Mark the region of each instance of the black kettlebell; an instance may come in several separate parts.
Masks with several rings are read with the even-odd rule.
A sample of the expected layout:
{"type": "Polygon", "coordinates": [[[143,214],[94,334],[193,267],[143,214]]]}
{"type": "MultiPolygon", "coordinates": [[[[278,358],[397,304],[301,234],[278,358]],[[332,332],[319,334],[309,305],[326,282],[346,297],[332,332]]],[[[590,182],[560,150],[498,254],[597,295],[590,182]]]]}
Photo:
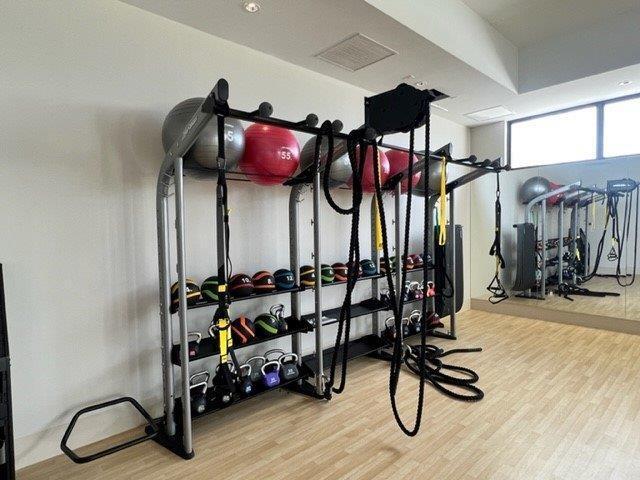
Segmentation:
{"type": "Polygon", "coordinates": [[[245,396],[248,396],[254,393],[254,385],[251,379],[252,369],[250,364],[247,363],[242,365],[238,369],[238,381],[240,393],[245,396]]]}
{"type": "Polygon", "coordinates": [[[410,282],[408,281],[406,281],[403,290],[403,299],[404,301],[408,301],[412,299],[410,295],[411,291],[410,286],[410,282]]]}
{"type": "Polygon", "coordinates": [[[390,293],[388,289],[383,289],[380,293],[380,301],[384,303],[389,304],[391,300],[390,293]]]}
{"type": "Polygon", "coordinates": [[[409,329],[412,335],[417,334],[421,332],[421,312],[418,310],[413,310],[409,316],[409,329]]]}
{"type": "Polygon", "coordinates": [[[194,374],[189,378],[190,388],[189,386],[190,393],[191,411],[197,414],[201,414],[205,412],[207,405],[206,393],[208,388],[208,382],[211,374],[207,371],[203,371],[194,374]],[[194,378],[204,376],[204,380],[200,382],[194,383],[194,378]]]}
{"type": "Polygon", "coordinates": [[[409,325],[409,320],[407,317],[403,317],[405,318],[402,318],[402,332],[403,338],[405,338],[411,335],[411,333],[409,325]]]}
{"type": "Polygon", "coordinates": [[[297,354],[293,353],[287,353],[281,356],[280,356],[279,360],[281,367],[279,372],[282,380],[285,381],[290,381],[295,379],[299,377],[299,372],[297,364],[299,358],[297,354]]]}
{"type": "Polygon", "coordinates": [[[256,356],[248,359],[246,362],[251,368],[251,372],[249,374],[249,378],[254,385],[258,385],[261,381],[262,377],[261,371],[261,367],[267,362],[264,356],[256,356]]]}
{"type": "Polygon", "coordinates": [[[202,334],[198,332],[188,332],[188,339],[193,338],[195,339],[188,342],[189,358],[193,358],[197,356],[199,351],[199,345],[202,339],[202,334]]]}
{"type": "Polygon", "coordinates": [[[267,362],[274,361],[279,361],[280,357],[281,357],[285,354],[284,350],[280,349],[270,349],[264,353],[264,357],[267,362]]]}
{"type": "Polygon", "coordinates": [[[219,404],[224,407],[233,402],[234,398],[234,392],[236,388],[236,380],[235,368],[232,363],[227,363],[227,369],[228,367],[231,381],[230,385],[221,370],[222,365],[217,365],[215,373],[212,383],[214,392],[214,397],[219,404]]]}
{"type": "Polygon", "coordinates": [[[284,315],[284,311],[285,307],[284,304],[275,304],[270,309],[270,314],[276,318],[278,322],[278,333],[286,333],[288,330],[288,325],[285,319],[284,315]]]}
{"type": "Polygon", "coordinates": [[[383,334],[385,338],[389,343],[393,343],[395,339],[395,321],[394,317],[388,317],[385,321],[385,329],[383,334]]]}

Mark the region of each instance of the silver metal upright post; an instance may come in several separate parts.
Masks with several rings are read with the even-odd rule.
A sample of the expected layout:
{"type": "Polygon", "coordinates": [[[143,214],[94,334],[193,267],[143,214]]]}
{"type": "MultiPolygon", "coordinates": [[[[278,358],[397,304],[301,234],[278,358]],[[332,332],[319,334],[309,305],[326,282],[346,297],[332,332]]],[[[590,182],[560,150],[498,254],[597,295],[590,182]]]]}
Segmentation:
{"type": "MultiPolygon", "coordinates": [[[[395,271],[396,291],[398,306],[399,306],[401,297],[404,291],[404,285],[401,285],[402,279],[402,273],[405,261],[401,257],[403,252],[402,241],[402,236],[401,234],[402,228],[400,220],[401,218],[401,181],[395,186],[394,197],[395,230],[395,249],[396,253],[395,264],[395,271]]],[[[404,312],[400,312],[401,316],[404,312]]]]}
{"type": "Polygon", "coordinates": [[[452,290],[453,294],[451,298],[450,317],[450,332],[452,336],[456,336],[456,316],[457,304],[456,300],[457,294],[457,280],[456,276],[457,264],[456,266],[457,258],[456,252],[457,246],[457,240],[455,220],[455,197],[454,190],[451,190],[449,194],[449,207],[450,211],[449,214],[451,230],[451,238],[450,242],[451,256],[451,276],[452,290]]]}
{"type": "MultiPolygon", "coordinates": [[[[371,210],[371,258],[374,263],[377,272],[380,273],[380,257],[377,245],[377,233],[376,214],[377,208],[376,197],[372,195],[371,210]]],[[[372,334],[379,335],[380,331],[379,314],[377,311],[372,313],[372,334]]],[[[379,279],[375,278],[372,281],[372,298],[380,299],[379,279]]],[[[386,268],[390,268],[390,263],[388,258],[386,268]]]]}
{"type": "MultiPolygon", "coordinates": [[[[576,202],[572,208],[572,229],[571,252],[571,258],[575,258],[577,250],[577,246],[578,226],[579,217],[578,212],[579,212],[578,203],[576,202]]],[[[574,285],[577,284],[577,271],[574,267],[572,277],[572,282],[574,285]]]]}
{"type": "Polygon", "coordinates": [[[185,235],[185,205],[184,198],[183,157],[177,157],[174,163],[175,202],[176,206],[176,228],[177,250],[177,262],[179,293],[179,305],[178,312],[179,316],[180,338],[181,384],[183,445],[186,454],[190,454],[193,450],[190,396],[189,371],[189,359],[187,313],[185,235]]]}
{"type": "Polygon", "coordinates": [[[158,182],[156,201],[158,248],[160,295],[159,299],[161,327],[163,385],[163,395],[165,426],[165,431],[168,436],[174,436],[176,432],[176,426],[174,416],[174,383],[173,366],[171,360],[171,352],[173,341],[170,307],[170,287],[171,283],[170,264],[170,240],[169,217],[169,203],[168,192],[171,176],[165,173],[160,175],[158,182]]]}
{"type": "Polygon", "coordinates": [[[542,254],[541,277],[541,284],[540,295],[541,299],[546,299],[546,288],[547,270],[546,266],[547,260],[547,250],[546,246],[547,238],[546,224],[547,202],[546,198],[541,201],[540,206],[540,216],[542,244],[542,254]]]}
{"type": "Polygon", "coordinates": [[[320,204],[321,172],[316,172],[314,177],[313,190],[313,217],[314,251],[315,287],[314,293],[315,305],[315,336],[316,358],[316,391],[318,395],[324,395],[324,378],[323,374],[324,370],[323,359],[323,327],[321,270],[321,253],[320,204]]]}
{"type": "Polygon", "coordinates": [[[557,250],[558,266],[557,272],[558,278],[558,286],[563,283],[563,270],[564,272],[563,264],[564,242],[564,202],[562,199],[559,203],[558,222],[558,246],[557,250]]]}
{"type": "MultiPolygon", "coordinates": [[[[302,193],[303,185],[296,185],[291,190],[289,200],[289,226],[290,248],[290,267],[295,279],[295,285],[300,285],[300,262],[299,239],[299,203],[303,200],[302,193]]],[[[296,319],[301,319],[301,304],[299,291],[291,292],[291,301],[292,317],[296,319]]],[[[292,338],[292,345],[293,353],[297,354],[301,361],[301,333],[295,333],[292,338]]]]}
{"type": "MultiPolygon", "coordinates": [[[[428,242],[427,242],[433,265],[435,266],[435,239],[436,211],[436,204],[439,198],[439,195],[432,195],[429,199],[428,205],[430,221],[427,233],[428,242]]],[[[428,302],[427,309],[434,312],[436,311],[435,304],[435,297],[429,297],[428,302]]],[[[424,279],[426,286],[426,281],[430,281],[435,282],[435,270],[432,269],[428,271],[427,279],[424,279]]],[[[442,286],[435,285],[436,289],[442,286]]],[[[425,262],[426,260],[426,253],[425,255],[425,262]]]]}
{"type": "MultiPolygon", "coordinates": [[[[585,217],[584,240],[584,255],[585,257],[583,263],[583,275],[587,276],[589,272],[590,268],[590,256],[588,239],[589,219],[589,208],[590,202],[585,207],[585,217]]],[[[595,219],[591,220],[595,222],[595,219]]]]}

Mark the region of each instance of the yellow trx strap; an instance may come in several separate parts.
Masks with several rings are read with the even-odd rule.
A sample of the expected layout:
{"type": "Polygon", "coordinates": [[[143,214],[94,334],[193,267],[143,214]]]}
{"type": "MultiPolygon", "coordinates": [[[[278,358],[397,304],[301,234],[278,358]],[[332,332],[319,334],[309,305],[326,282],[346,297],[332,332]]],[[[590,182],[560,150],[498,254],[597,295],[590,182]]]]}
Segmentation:
{"type": "Polygon", "coordinates": [[[443,156],[441,162],[440,194],[439,222],[439,245],[442,246],[446,244],[446,158],[447,157],[443,156]]]}
{"type": "Polygon", "coordinates": [[[382,242],[383,242],[382,237],[382,229],[378,207],[377,202],[373,202],[372,208],[373,212],[373,226],[372,226],[374,233],[375,244],[375,248],[377,251],[381,251],[383,247],[382,242]]]}
{"type": "MultiPolygon", "coordinates": [[[[225,311],[225,315],[221,315],[217,320],[217,326],[219,338],[220,363],[226,363],[228,360],[228,351],[233,345],[229,327],[230,325],[230,320],[227,313],[225,311]]],[[[222,294],[226,292],[226,283],[218,285],[218,293],[222,294]]]]}

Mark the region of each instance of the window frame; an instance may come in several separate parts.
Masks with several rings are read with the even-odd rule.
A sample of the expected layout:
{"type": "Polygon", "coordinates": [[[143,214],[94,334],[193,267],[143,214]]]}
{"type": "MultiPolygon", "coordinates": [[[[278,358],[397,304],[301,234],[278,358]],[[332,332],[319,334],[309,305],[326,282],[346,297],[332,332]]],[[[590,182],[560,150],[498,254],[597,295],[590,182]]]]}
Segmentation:
{"type": "Polygon", "coordinates": [[[633,154],[609,157],[604,157],[604,109],[605,105],[622,102],[635,99],[640,98],[640,93],[639,93],[583,104],[562,109],[543,113],[507,121],[507,163],[510,169],[517,170],[532,168],[549,167],[549,166],[603,161],[604,160],[613,160],[640,157],[640,152],[633,154]],[[567,162],[560,162],[546,165],[534,165],[518,167],[512,167],[511,159],[512,147],[512,125],[523,122],[569,112],[590,107],[596,107],[596,158],[567,162]]]}

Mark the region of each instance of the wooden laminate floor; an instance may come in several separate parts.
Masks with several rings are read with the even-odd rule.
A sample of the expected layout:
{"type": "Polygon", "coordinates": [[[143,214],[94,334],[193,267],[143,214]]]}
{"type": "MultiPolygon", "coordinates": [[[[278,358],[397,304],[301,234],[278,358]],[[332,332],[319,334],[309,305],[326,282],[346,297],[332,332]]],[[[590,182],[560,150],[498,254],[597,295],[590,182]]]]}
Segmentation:
{"type": "MultiPolygon", "coordinates": [[[[640,337],[573,326],[472,311],[459,317],[460,341],[435,341],[445,347],[483,346],[483,353],[448,357],[451,363],[473,367],[481,376],[480,385],[486,393],[485,400],[474,404],[454,402],[428,387],[422,431],[414,438],[406,438],[395,425],[388,400],[388,365],[366,358],[351,362],[346,392],[328,403],[276,391],[194,423],[196,458],[188,462],[149,442],[87,465],[76,465],[61,456],[19,471],[18,480],[165,479],[431,479],[443,480],[502,479],[640,479],[640,337]]],[[[399,394],[401,412],[411,424],[415,415],[416,382],[409,374],[402,376],[399,394]]]]}

